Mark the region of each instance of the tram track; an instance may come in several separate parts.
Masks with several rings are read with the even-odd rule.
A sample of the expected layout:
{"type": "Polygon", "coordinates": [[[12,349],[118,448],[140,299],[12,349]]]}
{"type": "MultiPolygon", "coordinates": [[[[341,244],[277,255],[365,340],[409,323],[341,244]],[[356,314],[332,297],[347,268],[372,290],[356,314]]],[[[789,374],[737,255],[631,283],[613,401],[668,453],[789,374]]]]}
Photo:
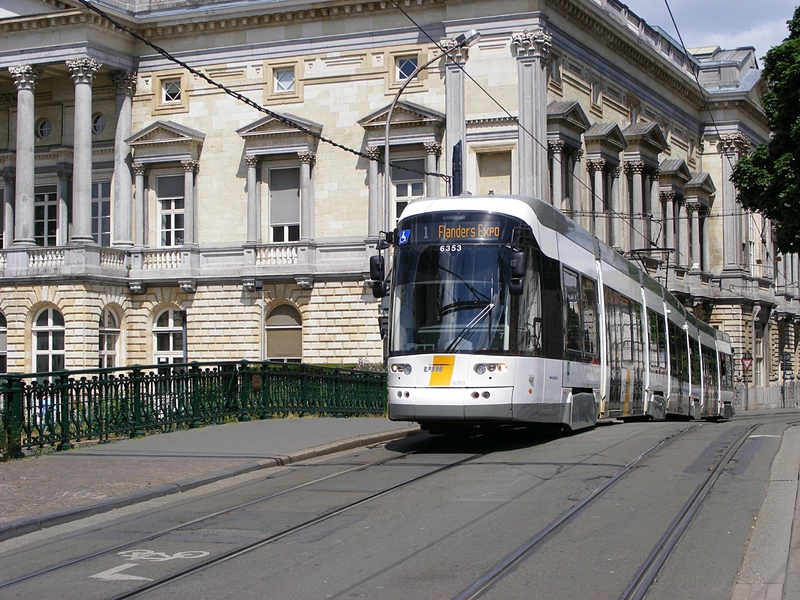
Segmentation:
{"type": "MultiPolygon", "coordinates": [[[[453,600],[471,600],[480,597],[496,584],[513,572],[519,565],[531,557],[570,523],[594,504],[623,478],[667,445],[693,428],[689,427],[673,434],[648,449],[627,464],[599,487],[535,534],[525,542],[455,596],[453,600]]],[[[700,509],[704,501],[720,476],[744,443],[762,423],[755,423],[746,429],[715,462],[701,482],[670,524],[621,596],[622,600],[641,600],[655,580],[661,568],[700,509]]]]}
{"type": "Polygon", "coordinates": [[[164,537],[173,533],[188,529],[192,527],[222,516],[246,509],[297,491],[352,473],[366,470],[372,467],[382,466],[394,461],[401,460],[419,453],[418,449],[380,460],[358,465],[320,477],[228,507],[208,513],[190,520],[132,540],[84,554],[12,579],[0,582],[0,590],[4,589],[34,578],[44,576],[81,563],[164,537]]]}

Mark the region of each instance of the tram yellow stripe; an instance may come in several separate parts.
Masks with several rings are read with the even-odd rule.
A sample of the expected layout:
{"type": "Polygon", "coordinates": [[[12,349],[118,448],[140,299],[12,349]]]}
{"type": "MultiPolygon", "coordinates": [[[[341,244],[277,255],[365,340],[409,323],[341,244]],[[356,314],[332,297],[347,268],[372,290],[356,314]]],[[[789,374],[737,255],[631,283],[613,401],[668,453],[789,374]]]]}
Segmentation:
{"type": "Polygon", "coordinates": [[[429,382],[429,386],[450,386],[455,360],[455,356],[451,355],[447,355],[445,356],[434,356],[433,364],[431,366],[431,373],[429,382]]]}

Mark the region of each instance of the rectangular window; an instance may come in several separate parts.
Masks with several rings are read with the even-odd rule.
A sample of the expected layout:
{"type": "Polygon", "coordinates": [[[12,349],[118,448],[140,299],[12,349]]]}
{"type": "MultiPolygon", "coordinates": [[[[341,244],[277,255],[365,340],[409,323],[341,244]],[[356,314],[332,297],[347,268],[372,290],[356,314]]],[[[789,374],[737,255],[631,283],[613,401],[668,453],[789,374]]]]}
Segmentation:
{"type": "Polygon", "coordinates": [[[162,89],[162,103],[166,104],[169,103],[179,103],[181,100],[181,79],[167,79],[161,81],[162,89]]]}
{"type": "Polygon", "coordinates": [[[277,168],[269,170],[270,223],[273,243],[298,241],[300,237],[300,209],[299,168],[277,168]]]}
{"type": "Polygon", "coordinates": [[[92,182],[92,236],[95,242],[104,247],[109,247],[111,244],[111,210],[110,193],[111,181],[92,182]]]}
{"type": "Polygon", "coordinates": [[[412,77],[418,65],[418,60],[417,56],[405,56],[403,57],[397,57],[395,61],[396,69],[396,82],[404,82],[412,77]]]}
{"type": "Polygon", "coordinates": [[[583,327],[584,343],[584,353],[591,355],[597,355],[599,350],[599,330],[597,322],[597,302],[596,283],[592,280],[582,276],[583,327]]]}
{"type": "Polygon", "coordinates": [[[425,193],[424,172],[424,159],[411,159],[409,160],[403,160],[393,161],[392,168],[392,181],[395,191],[395,218],[398,220],[402,212],[411,199],[423,197],[425,193]]]}
{"type": "Polygon", "coordinates": [[[57,246],[58,207],[57,190],[55,185],[50,186],[38,186],[35,191],[34,214],[34,239],[37,246],[57,246]]]}
{"type": "Polygon", "coordinates": [[[184,244],[184,219],[185,215],[184,196],[184,175],[179,175],[157,176],[156,192],[160,208],[160,247],[167,247],[178,246],[184,244]]]}
{"type": "Polygon", "coordinates": [[[582,347],[581,343],[583,335],[581,324],[581,305],[579,281],[578,275],[571,271],[565,268],[563,274],[563,281],[565,298],[566,314],[566,348],[568,352],[571,351],[582,352],[582,347]]]}
{"type": "Polygon", "coordinates": [[[274,92],[277,94],[283,94],[295,91],[295,79],[294,68],[289,69],[279,69],[274,71],[274,92]]]}

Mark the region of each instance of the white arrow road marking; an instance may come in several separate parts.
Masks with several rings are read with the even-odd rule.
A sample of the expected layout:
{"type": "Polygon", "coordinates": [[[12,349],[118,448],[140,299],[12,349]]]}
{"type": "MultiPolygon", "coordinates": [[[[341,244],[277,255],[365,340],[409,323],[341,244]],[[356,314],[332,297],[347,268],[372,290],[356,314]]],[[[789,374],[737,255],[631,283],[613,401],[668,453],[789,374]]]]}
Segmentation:
{"type": "Polygon", "coordinates": [[[91,576],[91,578],[98,578],[106,581],[133,580],[145,580],[152,581],[152,579],[144,577],[120,573],[121,571],[126,570],[132,567],[138,566],[138,563],[126,563],[119,566],[91,576]]]}

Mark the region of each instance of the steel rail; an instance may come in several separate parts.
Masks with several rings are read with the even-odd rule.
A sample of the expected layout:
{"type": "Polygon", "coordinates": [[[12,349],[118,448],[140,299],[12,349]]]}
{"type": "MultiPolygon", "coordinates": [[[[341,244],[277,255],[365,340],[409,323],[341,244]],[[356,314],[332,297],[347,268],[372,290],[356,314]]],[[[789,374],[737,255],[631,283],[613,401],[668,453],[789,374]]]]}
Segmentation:
{"type": "Polygon", "coordinates": [[[158,588],[197,572],[222,563],[248,553],[289,536],[299,531],[309,528],[355,508],[387,495],[397,490],[434,475],[466,463],[486,455],[479,453],[461,459],[405,481],[394,485],[355,501],[342,505],[297,525],[291,527],[279,533],[270,535],[261,539],[228,551],[222,554],[176,572],[111,598],[110,600],[124,600],[158,588]]]}
{"type": "Polygon", "coordinates": [[[524,543],[477,580],[454,597],[454,600],[470,600],[478,597],[492,585],[504,577],[515,567],[538,549],[554,534],[584,511],[629,472],[650,456],[696,426],[690,426],[663,439],[629,462],[607,481],[524,543]]]}
{"type": "Polygon", "coordinates": [[[724,470],[744,443],[761,424],[757,423],[747,429],[735,443],[731,445],[680,510],[678,514],[662,537],[657,543],[621,597],[622,600],[641,600],[657,576],[660,570],[684,533],[702,506],[705,499],[724,470]]]}
{"type": "Polygon", "coordinates": [[[16,578],[0,583],[0,590],[21,582],[57,571],[64,568],[107,554],[159,538],[174,532],[220,516],[238,511],[281,496],[343,475],[376,466],[380,466],[392,461],[405,458],[419,452],[415,450],[384,459],[356,466],[334,473],[276,492],[198,517],[187,522],[179,524],[139,538],[79,556],[16,578]]]}

